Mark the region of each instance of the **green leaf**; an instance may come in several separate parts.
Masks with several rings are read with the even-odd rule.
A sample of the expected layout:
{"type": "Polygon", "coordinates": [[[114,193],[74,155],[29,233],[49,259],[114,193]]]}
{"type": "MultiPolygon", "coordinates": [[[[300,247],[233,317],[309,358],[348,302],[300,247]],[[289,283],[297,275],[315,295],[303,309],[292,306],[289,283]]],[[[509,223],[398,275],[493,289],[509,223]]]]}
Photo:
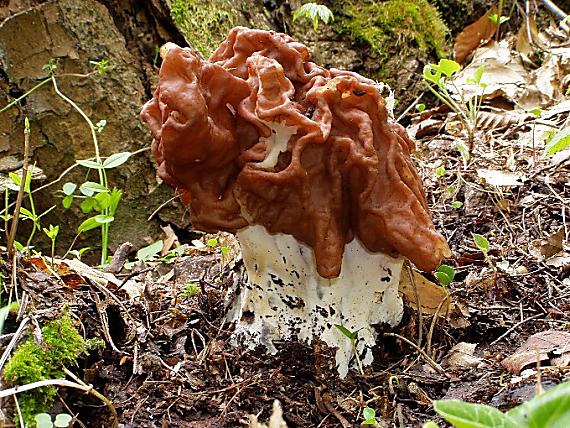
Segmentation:
{"type": "Polygon", "coordinates": [[[438,168],[437,166],[435,173],[436,171],[436,176],[439,177],[445,176],[446,172],[446,170],[444,166],[439,166],[438,168]]]}
{"type": "Polygon", "coordinates": [[[101,210],[103,210],[109,207],[111,202],[111,196],[110,194],[105,192],[104,194],[103,192],[96,195],[95,194],[95,199],[97,202],[100,209],[101,210]]]}
{"type": "Polygon", "coordinates": [[[94,169],[103,169],[103,166],[100,164],[96,162],[89,160],[77,160],[76,163],[87,168],[94,169]]]}
{"type": "Polygon", "coordinates": [[[218,244],[218,240],[215,238],[210,238],[212,239],[208,239],[207,244],[208,246],[212,247],[216,247],[218,244]]]}
{"type": "Polygon", "coordinates": [[[17,302],[14,302],[9,305],[3,306],[5,307],[0,308],[0,335],[1,335],[3,331],[3,327],[4,323],[10,312],[18,310],[18,306],[19,306],[17,302]]]}
{"type": "Polygon", "coordinates": [[[445,264],[442,264],[442,265],[438,267],[437,272],[440,272],[445,273],[452,281],[455,277],[455,271],[453,267],[445,264]]]}
{"type": "Polygon", "coordinates": [[[528,112],[538,117],[540,117],[542,115],[543,111],[539,108],[536,108],[531,110],[528,112]]]}
{"type": "Polygon", "coordinates": [[[24,207],[20,207],[20,217],[27,220],[37,220],[37,216],[35,215],[29,210],[24,207]]]}
{"type": "Polygon", "coordinates": [[[441,72],[440,72],[435,68],[435,64],[426,64],[423,69],[423,75],[424,79],[429,81],[439,86],[441,85],[441,72]]]}
{"type": "Polygon", "coordinates": [[[119,203],[122,197],[122,191],[115,188],[111,191],[111,199],[109,205],[109,213],[113,215],[114,215],[117,209],[119,203]]]}
{"type": "Polygon", "coordinates": [[[375,410],[369,407],[365,407],[363,410],[363,417],[365,421],[369,421],[371,420],[374,422],[376,422],[376,417],[375,410]]]}
{"type": "Polygon", "coordinates": [[[470,159],[470,155],[469,150],[465,143],[463,141],[457,140],[456,143],[456,147],[465,161],[468,162],[470,159]]]}
{"type": "Polygon", "coordinates": [[[111,223],[114,221],[114,217],[113,216],[103,215],[98,215],[94,217],[97,222],[101,224],[106,224],[111,223]]]}
{"type": "Polygon", "coordinates": [[[490,247],[489,242],[483,235],[473,233],[472,236],[476,246],[478,247],[478,249],[485,253],[487,253],[488,252],[490,247]]]}
{"type": "Polygon", "coordinates": [[[452,280],[447,273],[438,271],[434,273],[438,281],[441,285],[446,287],[450,284],[452,280]]]}
{"type": "Polygon", "coordinates": [[[101,192],[108,192],[109,189],[101,184],[96,182],[87,181],[80,185],[80,191],[83,195],[88,196],[93,196],[93,194],[101,192]]]}
{"type": "Polygon", "coordinates": [[[551,156],[555,154],[560,151],[564,150],[570,147],[570,126],[558,132],[550,141],[545,148],[546,153],[551,156]]]}
{"type": "Polygon", "coordinates": [[[451,203],[451,207],[456,209],[460,208],[464,205],[462,201],[454,201],[451,203]]]}
{"type": "Polygon", "coordinates": [[[532,428],[565,428],[570,427],[570,382],[567,381],[549,389],[540,395],[507,412],[507,415],[516,421],[521,426],[532,428]]]}
{"type": "Polygon", "coordinates": [[[335,324],[335,325],[341,332],[344,335],[348,338],[352,340],[356,339],[357,333],[359,332],[352,332],[342,325],[338,324],[335,324]]]}
{"type": "Polygon", "coordinates": [[[58,428],[68,428],[73,418],[71,415],[62,413],[57,415],[54,422],[54,426],[58,428]]]}
{"type": "Polygon", "coordinates": [[[96,228],[101,226],[101,223],[97,221],[96,216],[87,219],[80,224],[78,228],[78,233],[80,233],[88,231],[96,228]]]}
{"type": "Polygon", "coordinates": [[[52,420],[50,415],[46,413],[42,413],[35,415],[34,419],[36,423],[37,428],[52,428],[53,426],[52,420]]]}
{"type": "Polygon", "coordinates": [[[149,260],[153,258],[160,253],[163,247],[163,241],[159,240],[148,246],[142,248],[138,250],[137,255],[137,259],[143,261],[149,260]]]}
{"type": "Polygon", "coordinates": [[[64,194],[68,196],[73,194],[75,191],[77,187],[78,186],[74,183],[68,182],[64,184],[62,189],[64,194]]]}
{"type": "Polygon", "coordinates": [[[447,59],[441,59],[438,64],[438,69],[440,72],[448,77],[450,77],[458,71],[461,69],[460,65],[455,61],[447,59]]]}
{"type": "Polygon", "coordinates": [[[55,240],[59,232],[59,226],[57,225],[55,226],[50,224],[49,227],[50,228],[43,228],[43,232],[47,235],[46,236],[52,240],[55,240]]]}
{"type": "Polygon", "coordinates": [[[468,84],[469,83],[473,83],[479,85],[481,81],[481,79],[485,69],[484,65],[480,65],[476,70],[471,77],[472,78],[467,79],[468,84]]]}
{"type": "Polygon", "coordinates": [[[433,402],[435,411],[456,428],[522,428],[515,420],[493,407],[485,405],[468,403],[458,400],[438,400],[433,402]]]}
{"type": "Polygon", "coordinates": [[[109,169],[117,167],[121,165],[127,161],[133,153],[129,152],[121,152],[119,153],[115,153],[110,156],[103,162],[103,166],[105,169],[109,169]]]}
{"type": "Polygon", "coordinates": [[[63,198],[62,203],[63,207],[66,209],[70,208],[72,204],[74,197],[73,195],[68,195],[63,198]]]}
{"type": "Polygon", "coordinates": [[[86,214],[90,212],[96,207],[97,203],[96,199],[92,197],[87,197],[81,202],[80,207],[80,208],[84,214],[86,214]]]}
{"type": "Polygon", "coordinates": [[[422,428],[439,428],[438,424],[432,421],[427,421],[423,426],[422,428]]]}
{"type": "Polygon", "coordinates": [[[425,111],[426,107],[427,106],[423,103],[420,103],[416,105],[416,110],[421,113],[421,112],[425,111]]]}

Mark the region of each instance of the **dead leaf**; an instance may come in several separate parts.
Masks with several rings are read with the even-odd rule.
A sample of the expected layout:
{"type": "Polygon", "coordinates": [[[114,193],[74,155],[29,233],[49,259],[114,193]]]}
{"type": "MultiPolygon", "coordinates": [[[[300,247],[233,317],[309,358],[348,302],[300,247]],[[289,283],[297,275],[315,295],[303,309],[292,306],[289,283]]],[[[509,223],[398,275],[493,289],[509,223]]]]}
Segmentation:
{"type": "Polygon", "coordinates": [[[448,367],[462,368],[477,367],[483,360],[475,355],[475,350],[477,346],[475,343],[459,342],[450,350],[446,358],[448,367]]]}
{"type": "Polygon", "coordinates": [[[163,241],[163,247],[161,251],[161,256],[164,257],[172,247],[174,244],[179,242],[178,238],[174,231],[170,225],[165,225],[167,226],[161,226],[161,227],[165,234],[165,238],[163,241]]]}
{"type": "Polygon", "coordinates": [[[477,172],[478,176],[486,181],[488,184],[499,187],[500,186],[510,187],[523,185],[523,183],[527,178],[521,174],[514,173],[497,170],[479,169],[477,172]]]}
{"type": "Polygon", "coordinates": [[[463,63],[472,52],[479,47],[487,43],[493,36],[498,28],[496,24],[489,19],[489,16],[496,12],[496,8],[492,8],[484,15],[472,24],[464,28],[462,32],[457,36],[454,48],[454,57],[457,62],[463,63]]]}
{"type": "Polygon", "coordinates": [[[561,331],[552,330],[548,330],[530,336],[524,344],[520,347],[510,356],[502,361],[503,366],[513,373],[518,375],[522,369],[529,365],[550,360],[550,365],[559,366],[567,366],[570,362],[570,333],[561,331]]]}
{"type": "MultiPolygon", "coordinates": [[[[469,314],[468,308],[452,296],[450,297],[442,287],[430,281],[418,272],[413,270],[413,279],[420,302],[422,314],[433,315],[437,312],[439,306],[439,316],[443,317],[448,316],[450,325],[454,328],[465,328],[470,324],[466,318],[469,314]]],[[[409,276],[407,269],[403,269],[401,275],[400,280],[399,291],[403,296],[408,305],[417,311],[418,308],[416,294],[412,280],[409,276]]]]}
{"type": "Polygon", "coordinates": [[[521,124],[533,116],[529,114],[496,110],[491,111],[480,111],[477,117],[477,129],[487,131],[510,127],[521,124]]]}

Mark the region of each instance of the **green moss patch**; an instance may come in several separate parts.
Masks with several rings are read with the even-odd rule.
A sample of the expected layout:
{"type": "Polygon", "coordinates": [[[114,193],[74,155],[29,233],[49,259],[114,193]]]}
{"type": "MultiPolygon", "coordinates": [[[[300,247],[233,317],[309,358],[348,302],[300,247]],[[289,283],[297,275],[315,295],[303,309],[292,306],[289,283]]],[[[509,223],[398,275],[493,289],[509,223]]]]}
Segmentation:
{"type": "MultiPolygon", "coordinates": [[[[42,344],[37,344],[33,338],[29,338],[18,347],[4,369],[2,376],[3,380],[12,385],[22,385],[43,380],[64,377],[63,367],[76,366],[79,357],[99,345],[101,341],[97,339],[86,340],[79,333],[69,315],[64,314],[61,318],[51,321],[42,328],[42,344]]],[[[53,385],[18,394],[18,398],[23,418],[27,426],[35,426],[34,416],[39,413],[48,412],[53,407],[56,389],[53,385]]]]}
{"type": "Polygon", "coordinates": [[[344,19],[341,20],[341,32],[348,34],[354,41],[368,46],[371,53],[379,63],[386,61],[397,52],[409,48],[416,50],[424,57],[433,54],[438,57],[444,57],[448,50],[446,38],[448,30],[441,18],[437,9],[425,0],[389,0],[382,2],[366,2],[358,1],[344,2],[343,7],[344,19]]]}

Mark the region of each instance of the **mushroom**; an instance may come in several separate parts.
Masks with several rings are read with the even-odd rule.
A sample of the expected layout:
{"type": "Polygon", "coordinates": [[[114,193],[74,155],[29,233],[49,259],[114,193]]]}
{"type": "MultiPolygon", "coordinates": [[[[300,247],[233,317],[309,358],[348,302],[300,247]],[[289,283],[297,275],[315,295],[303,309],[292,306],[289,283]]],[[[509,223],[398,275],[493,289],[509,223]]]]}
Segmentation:
{"type": "Polygon", "coordinates": [[[237,234],[247,272],[227,317],[236,322],[235,337],[252,348],[261,343],[275,353],[274,341],[293,338],[310,343],[315,337],[337,349],[336,362],[341,376],[346,375],[352,354],[351,344],[335,324],[359,332],[358,350],[365,365],[372,362],[371,348],[378,338],[374,325],[385,323],[392,326],[400,322],[403,311],[398,285],[404,257],[423,270],[434,270],[451,251],[432,223],[421,180],[409,156],[415,145],[401,126],[391,121],[376,82],[351,72],[322,68],[311,62],[308,49],[285,34],[235,27],[209,60],[202,60],[193,50],[169,44],[165,52],[155,95],[143,108],[141,117],[150,127],[153,138],[152,148],[161,178],[178,189],[190,210],[193,228],[209,232],[226,230],[237,234]]]}

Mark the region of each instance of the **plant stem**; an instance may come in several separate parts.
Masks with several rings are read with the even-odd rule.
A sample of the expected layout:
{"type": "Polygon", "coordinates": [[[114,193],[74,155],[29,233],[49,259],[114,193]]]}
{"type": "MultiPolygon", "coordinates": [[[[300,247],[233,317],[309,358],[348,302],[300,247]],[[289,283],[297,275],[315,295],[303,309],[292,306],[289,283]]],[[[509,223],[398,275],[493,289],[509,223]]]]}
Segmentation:
{"type": "Polygon", "coordinates": [[[8,255],[11,256],[14,254],[14,249],[13,245],[17,231],[21,207],[27,180],[28,168],[29,146],[30,132],[29,123],[26,117],[26,125],[24,131],[24,154],[20,187],[17,197],[16,204],[12,220],[11,229],[7,239],[7,247],[8,255]]]}

